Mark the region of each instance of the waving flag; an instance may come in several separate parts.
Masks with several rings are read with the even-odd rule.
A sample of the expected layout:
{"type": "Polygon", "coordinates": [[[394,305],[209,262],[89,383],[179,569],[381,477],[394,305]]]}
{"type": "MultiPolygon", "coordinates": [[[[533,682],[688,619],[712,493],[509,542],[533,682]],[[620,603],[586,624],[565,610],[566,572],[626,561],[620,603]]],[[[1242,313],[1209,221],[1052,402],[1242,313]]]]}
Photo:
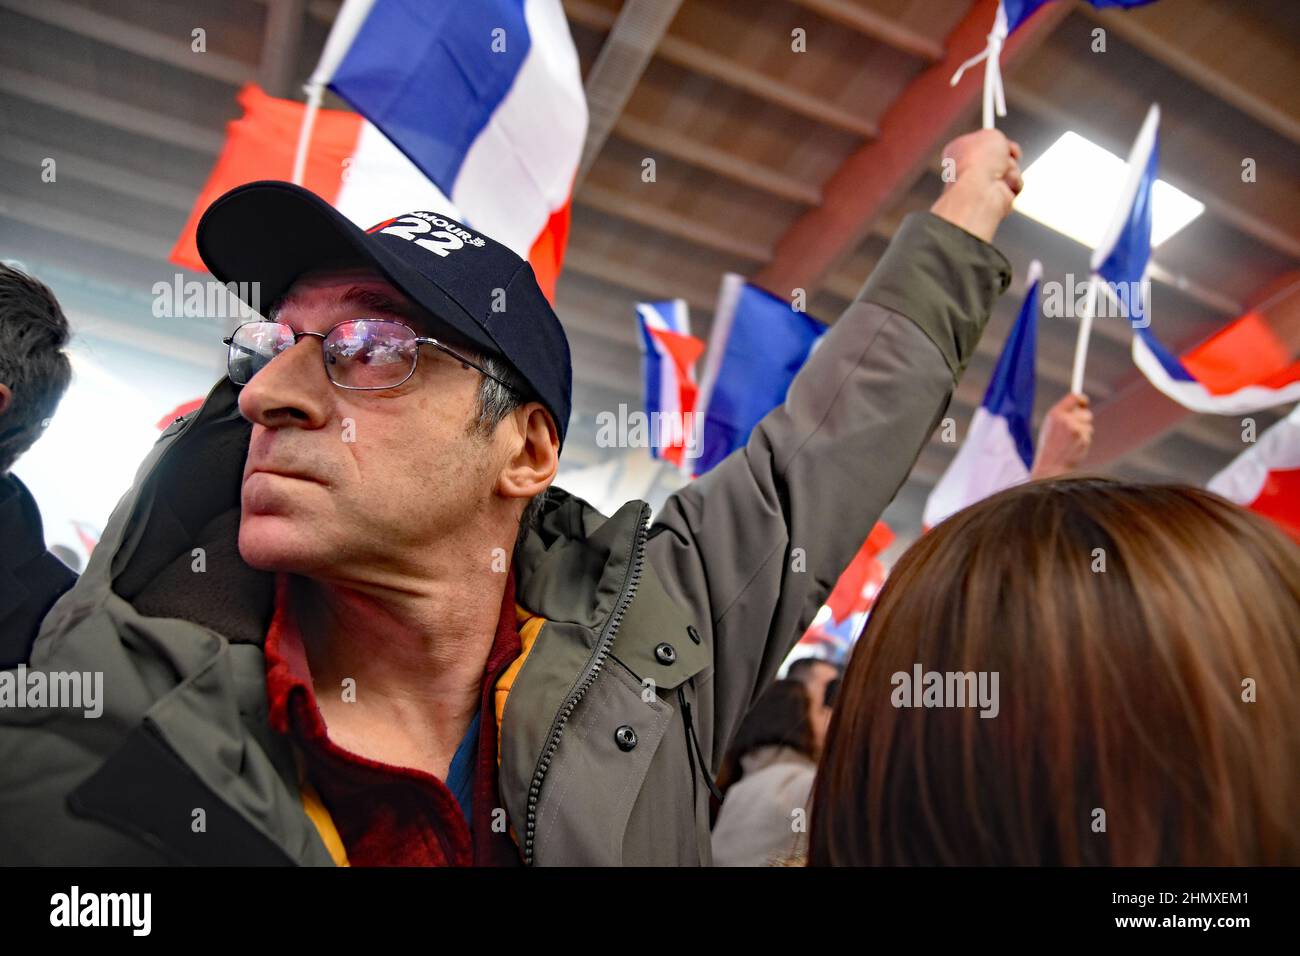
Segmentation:
{"type": "MultiPolygon", "coordinates": [[[[1006,116],[1005,98],[1000,68],[1000,57],[1005,40],[1036,11],[1050,0],[1000,0],[984,50],[965,61],[956,71],[949,82],[955,87],[966,71],[981,62],[985,63],[983,102],[983,128],[993,128],[995,112],[998,117],[1006,116]]],[[[1119,7],[1129,8],[1150,3],[1155,0],[1086,0],[1095,8],[1119,7]]]]}
{"type": "Polygon", "coordinates": [[[729,273],[723,279],[709,345],[709,353],[698,403],[704,418],[702,455],[695,465],[695,475],[707,471],[746,442],[753,428],[769,411],[783,403],[791,382],[827,328],[813,317],[792,308],[789,303],[729,273]]]}
{"type": "Polygon", "coordinates": [[[1093,272],[1111,284],[1111,291],[1136,329],[1148,325],[1143,280],[1150,260],[1153,201],[1153,188],[1157,179],[1159,146],[1158,131],[1160,112],[1158,105],[1152,104],[1129,157],[1129,178],[1122,193],[1117,214],[1100,245],[1092,252],[1091,263],[1093,272]]]}
{"type": "Polygon", "coordinates": [[[1072,376],[1072,392],[1083,394],[1084,370],[1097,294],[1105,294],[1114,300],[1135,331],[1133,345],[1135,361],[1142,342],[1155,341],[1149,330],[1147,283],[1145,278],[1150,259],[1154,185],[1157,181],[1159,105],[1152,104],[1130,152],[1127,165],[1128,173],[1114,216],[1102,240],[1092,254],[1089,290],[1079,329],[1072,376]]]}
{"type": "Polygon", "coordinates": [[[1300,361],[1280,339],[1272,326],[1258,310],[1240,318],[1208,340],[1180,357],[1176,357],[1156,339],[1150,328],[1135,329],[1133,356],[1136,365],[1158,390],[1192,411],[1213,414],[1242,414],[1300,400],[1300,361]]]}
{"type": "MultiPolygon", "coordinates": [[[[447,213],[457,219],[464,218],[446,196],[370,123],[354,113],[323,109],[317,115],[311,151],[301,183],[333,205],[364,229],[401,211],[418,208],[447,213]]],[[[245,113],[228,125],[225,145],[169,258],[172,263],[201,272],[207,271],[195,246],[195,232],[199,219],[213,201],[237,185],[267,179],[289,180],[293,166],[295,143],[306,109],[302,103],[271,97],[254,85],[247,85],[236,96],[245,113]]]]}
{"type": "Polygon", "coordinates": [[[586,132],[587,113],[578,60],[560,0],[462,0],[456,3],[421,0],[346,0],[337,16],[320,61],[308,85],[310,100],[318,104],[321,90],[327,85],[386,135],[464,214],[463,218],[530,260],[544,291],[552,297],[567,238],[571,192],[586,132]]]}
{"type": "Polygon", "coordinates": [[[663,423],[655,431],[655,440],[651,442],[651,456],[672,462],[681,468],[688,438],[688,429],[692,428],[698,390],[693,367],[705,348],[703,341],[690,334],[688,306],[684,299],[651,302],[636,305],[645,387],[644,407],[652,422],[663,423]]]}
{"type": "Polygon", "coordinates": [[[1300,544],[1300,404],[1290,414],[1267,430],[1256,443],[1210,480],[1207,489],[1275,521],[1300,544]]]}
{"type": "Polygon", "coordinates": [[[923,524],[931,528],[954,513],[988,496],[1028,479],[1033,463],[1032,419],[1036,381],[1035,364],[1041,264],[1036,261],[1030,264],[1026,296],[1016,321],[1005,343],[980,407],[976,409],[965,441],[932,491],[924,509],[923,524]]]}

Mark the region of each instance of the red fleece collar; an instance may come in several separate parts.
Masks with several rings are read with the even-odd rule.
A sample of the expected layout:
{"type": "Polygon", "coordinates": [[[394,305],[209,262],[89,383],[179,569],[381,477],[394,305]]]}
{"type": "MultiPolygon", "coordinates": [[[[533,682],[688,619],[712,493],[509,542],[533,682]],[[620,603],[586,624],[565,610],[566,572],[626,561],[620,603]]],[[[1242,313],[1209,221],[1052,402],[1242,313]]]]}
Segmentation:
{"type": "Polygon", "coordinates": [[[304,759],[306,772],[332,817],[352,865],[519,865],[519,852],[505,830],[498,791],[497,733],[492,691],[499,676],[522,652],[516,625],[514,568],[507,577],[494,643],[489,652],[481,687],[479,740],[473,788],[474,830],[471,834],[454,796],[441,780],[420,770],[387,764],[350,752],[331,741],[316,699],[303,640],[289,607],[289,575],[277,574],[275,612],[264,643],[269,723],[274,732],[290,735],[304,759]]]}

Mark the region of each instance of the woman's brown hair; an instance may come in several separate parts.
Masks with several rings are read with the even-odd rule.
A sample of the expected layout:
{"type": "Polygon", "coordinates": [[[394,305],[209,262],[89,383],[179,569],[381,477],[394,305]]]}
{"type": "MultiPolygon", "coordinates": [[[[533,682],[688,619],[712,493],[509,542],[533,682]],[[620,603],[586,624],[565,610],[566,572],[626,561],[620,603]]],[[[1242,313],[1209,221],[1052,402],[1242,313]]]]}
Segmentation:
{"type": "Polygon", "coordinates": [[[929,531],[902,556],[882,590],[844,676],[811,803],[810,864],[1198,865],[1300,864],[1300,549],[1271,524],[1201,489],[1076,478],[1017,486],[966,509],[929,531]],[[919,707],[908,687],[919,663],[923,671],[985,674],[998,691],[995,717],[973,706],[919,707]]]}

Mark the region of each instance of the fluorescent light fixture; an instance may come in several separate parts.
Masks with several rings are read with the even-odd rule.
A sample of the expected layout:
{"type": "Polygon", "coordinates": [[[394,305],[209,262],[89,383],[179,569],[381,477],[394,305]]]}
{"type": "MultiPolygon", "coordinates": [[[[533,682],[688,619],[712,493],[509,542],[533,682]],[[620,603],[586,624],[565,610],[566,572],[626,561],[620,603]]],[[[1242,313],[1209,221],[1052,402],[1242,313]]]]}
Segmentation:
{"type": "MultiPolygon", "coordinates": [[[[1013,205],[1016,210],[1093,249],[1102,241],[1120,198],[1127,172],[1127,162],[1073,131],[1067,131],[1023,172],[1024,187],[1013,205]]],[[[1152,248],[1157,247],[1185,227],[1204,211],[1204,204],[1162,180],[1157,180],[1153,188],[1152,248]]]]}

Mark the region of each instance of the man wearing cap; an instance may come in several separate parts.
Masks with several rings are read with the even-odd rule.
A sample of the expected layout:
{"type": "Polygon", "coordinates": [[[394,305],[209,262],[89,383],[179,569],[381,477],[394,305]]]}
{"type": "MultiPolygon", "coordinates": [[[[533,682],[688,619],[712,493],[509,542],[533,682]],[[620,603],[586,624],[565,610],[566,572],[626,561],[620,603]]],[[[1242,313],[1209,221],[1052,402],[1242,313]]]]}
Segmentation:
{"type": "Polygon", "coordinates": [[[197,411],[166,431],[115,512],[80,582],[46,619],[31,660],[40,672],[103,672],[103,716],[95,720],[65,709],[0,707],[0,860],[13,863],[464,865],[696,865],[709,863],[708,796],[728,741],[910,470],[945,408],[1011,269],[989,242],[1020,186],[1017,146],[990,130],[951,143],[957,176],[929,212],[907,217],[861,294],[823,339],[780,406],[756,427],[746,447],[670,498],[652,525],[643,501],[606,516],[551,485],[569,421],[571,372],[565,333],[525,262],[480,232],[429,210],[403,214],[363,232],[307,191],[278,182],[242,186],[214,202],[198,227],[198,250],[221,282],[257,283],[268,315],[227,338],[229,372],[197,411]]]}

